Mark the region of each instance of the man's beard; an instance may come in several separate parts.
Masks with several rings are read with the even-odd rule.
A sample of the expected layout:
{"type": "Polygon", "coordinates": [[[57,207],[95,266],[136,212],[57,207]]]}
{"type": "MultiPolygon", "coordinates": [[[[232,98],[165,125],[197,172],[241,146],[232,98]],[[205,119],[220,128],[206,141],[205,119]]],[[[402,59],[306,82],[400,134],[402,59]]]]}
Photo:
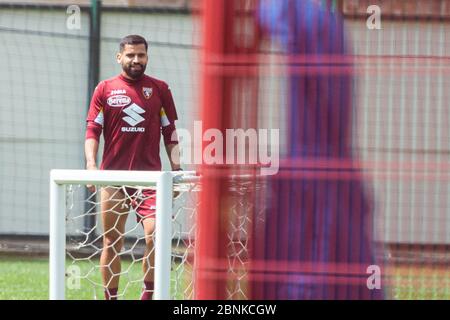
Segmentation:
{"type": "Polygon", "coordinates": [[[137,79],[141,77],[144,73],[146,68],[146,65],[138,64],[133,64],[135,65],[130,64],[129,65],[123,66],[123,69],[128,76],[133,79],[137,79]]]}

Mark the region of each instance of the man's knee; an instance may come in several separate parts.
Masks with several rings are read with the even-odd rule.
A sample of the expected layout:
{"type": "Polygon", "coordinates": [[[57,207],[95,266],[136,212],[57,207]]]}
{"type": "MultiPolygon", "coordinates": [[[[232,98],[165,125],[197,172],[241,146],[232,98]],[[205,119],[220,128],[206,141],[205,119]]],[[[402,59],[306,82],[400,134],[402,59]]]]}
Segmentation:
{"type": "Polygon", "coordinates": [[[154,244],[154,242],[153,233],[149,234],[147,234],[145,235],[145,239],[146,247],[149,249],[153,248],[154,244]]]}
{"type": "Polygon", "coordinates": [[[155,231],[155,220],[150,218],[146,218],[148,219],[143,220],[143,226],[144,230],[145,238],[147,244],[151,244],[153,241],[153,239],[155,231]]]}
{"type": "Polygon", "coordinates": [[[119,233],[115,232],[108,232],[108,233],[104,235],[103,240],[104,250],[112,251],[116,250],[119,253],[123,246],[123,238],[119,233]]]}

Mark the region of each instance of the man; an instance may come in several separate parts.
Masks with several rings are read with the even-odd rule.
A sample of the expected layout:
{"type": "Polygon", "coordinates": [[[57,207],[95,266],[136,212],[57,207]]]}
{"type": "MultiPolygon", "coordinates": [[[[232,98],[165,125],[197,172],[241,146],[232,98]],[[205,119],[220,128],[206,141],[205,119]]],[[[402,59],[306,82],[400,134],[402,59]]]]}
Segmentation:
{"type": "Polygon", "coordinates": [[[362,175],[354,165],[351,142],[353,104],[352,99],[352,66],[348,59],[343,21],[339,15],[320,5],[319,1],[262,0],[259,13],[260,22],[267,34],[279,43],[287,54],[291,63],[288,67],[289,90],[287,159],[281,162],[279,174],[270,181],[270,198],[267,202],[267,211],[264,232],[256,234],[255,260],[277,261],[277,271],[279,276],[276,280],[254,283],[252,299],[383,299],[382,290],[367,287],[367,268],[376,263],[372,231],[373,223],[373,204],[362,180],[362,175]]]}
{"type": "MultiPolygon", "coordinates": [[[[120,51],[117,55],[117,61],[122,67],[121,74],[111,79],[100,82],[96,88],[92,98],[87,119],[87,125],[85,145],[86,165],[88,170],[97,170],[96,159],[100,135],[103,132],[105,142],[101,170],[161,170],[161,161],[159,155],[160,137],[162,133],[166,150],[173,170],[180,170],[178,158],[179,156],[175,123],[177,115],[170,89],[165,82],[148,76],[144,74],[148,60],[148,44],[143,37],[136,35],[128,35],[120,43],[120,51]]],[[[123,236],[128,211],[131,205],[136,209],[138,222],[142,223],[145,234],[146,248],[143,261],[144,283],[145,288],[141,297],[142,300],[151,300],[153,290],[153,270],[150,266],[154,262],[152,237],[155,227],[155,192],[147,189],[141,193],[137,189],[105,187],[101,191],[101,215],[104,232],[102,253],[100,259],[102,278],[105,289],[106,300],[117,298],[120,270],[121,272],[120,252],[123,246],[123,236]]]]}

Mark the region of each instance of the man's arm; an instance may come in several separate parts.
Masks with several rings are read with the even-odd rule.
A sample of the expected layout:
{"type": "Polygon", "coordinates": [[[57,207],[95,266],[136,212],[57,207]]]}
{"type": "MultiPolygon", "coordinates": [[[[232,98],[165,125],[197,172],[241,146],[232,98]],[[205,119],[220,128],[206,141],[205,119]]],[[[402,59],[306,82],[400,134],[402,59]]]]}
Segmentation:
{"type": "Polygon", "coordinates": [[[90,170],[94,170],[98,168],[97,167],[96,161],[99,143],[96,139],[91,138],[85,140],[85,149],[86,165],[86,169],[90,170]]]}
{"type": "Polygon", "coordinates": [[[175,171],[180,169],[180,156],[178,144],[178,138],[176,132],[175,122],[178,118],[175,106],[173,99],[172,94],[168,85],[164,83],[162,93],[162,100],[163,106],[160,111],[162,132],[164,139],[165,148],[171,165],[172,170],[175,171]]]}
{"type": "Polygon", "coordinates": [[[102,132],[103,128],[104,119],[103,110],[103,93],[105,84],[102,80],[96,87],[91,100],[88,113],[85,140],[85,148],[86,168],[89,170],[93,170],[97,169],[96,162],[100,136],[102,132]]]}
{"type": "MultiPolygon", "coordinates": [[[[98,140],[91,138],[89,138],[85,140],[85,149],[86,165],[86,169],[89,170],[97,170],[96,160],[98,149],[99,144],[98,140]]],[[[88,190],[92,193],[96,192],[95,191],[95,186],[91,185],[87,185],[88,190]]]]}
{"type": "Polygon", "coordinates": [[[180,156],[178,144],[166,144],[165,147],[170,163],[171,167],[173,171],[177,171],[177,170],[181,169],[180,164],[180,156]]]}

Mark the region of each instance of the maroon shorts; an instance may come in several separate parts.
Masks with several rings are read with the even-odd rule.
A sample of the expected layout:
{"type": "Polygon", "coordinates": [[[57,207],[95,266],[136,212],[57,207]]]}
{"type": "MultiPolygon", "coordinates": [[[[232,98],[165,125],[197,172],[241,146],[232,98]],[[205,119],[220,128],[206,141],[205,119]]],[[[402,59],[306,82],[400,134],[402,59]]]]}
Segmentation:
{"type": "Polygon", "coordinates": [[[134,188],[129,187],[125,187],[126,196],[130,201],[131,205],[136,212],[136,218],[138,223],[147,218],[155,218],[156,208],[156,190],[147,189],[141,190],[134,188]]]}

